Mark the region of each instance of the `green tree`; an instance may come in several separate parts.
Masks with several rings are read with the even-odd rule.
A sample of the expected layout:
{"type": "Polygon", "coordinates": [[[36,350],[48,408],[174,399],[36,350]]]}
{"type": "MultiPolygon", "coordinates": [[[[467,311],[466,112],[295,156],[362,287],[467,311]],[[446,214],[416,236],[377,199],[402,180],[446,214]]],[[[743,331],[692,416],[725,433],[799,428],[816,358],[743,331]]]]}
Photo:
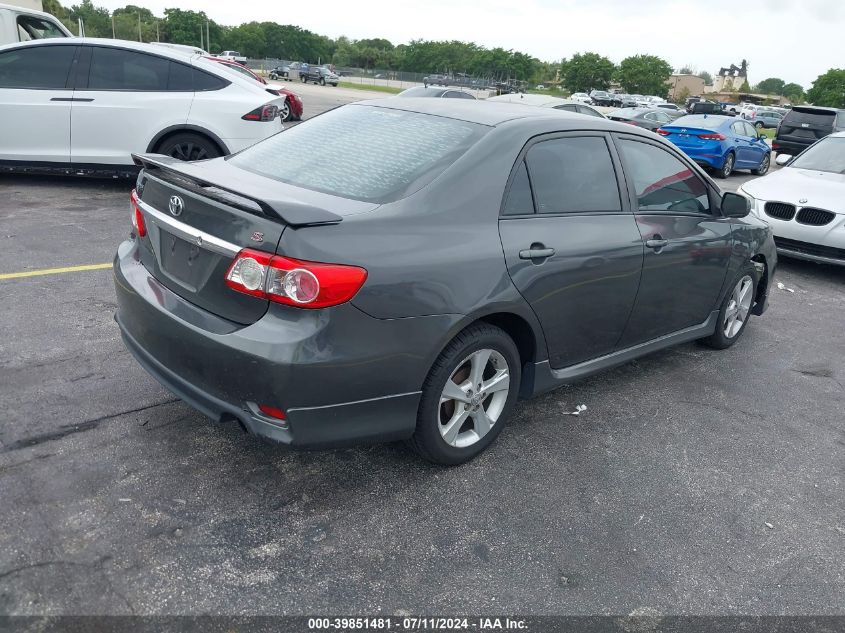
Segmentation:
{"type": "Polygon", "coordinates": [[[221,28],[208,18],[205,13],[173,8],[169,8],[164,11],[165,16],[162,26],[161,40],[167,42],[188,45],[199,46],[201,41],[209,52],[219,52],[223,47],[221,28]],[[209,30],[212,42],[211,46],[205,43],[205,34],[206,22],[209,22],[209,30]]]}
{"type": "Polygon", "coordinates": [[[768,78],[758,83],[754,88],[756,92],[765,94],[782,95],[785,84],[784,80],[777,78],[768,78]]]}
{"type": "Polygon", "coordinates": [[[86,37],[99,37],[108,38],[112,37],[112,27],[110,15],[108,10],[102,7],[98,7],[94,6],[91,0],[83,0],[81,4],[71,6],[69,13],[69,19],[76,26],[80,18],[82,19],[86,37]]]}
{"type": "Polygon", "coordinates": [[[781,95],[789,99],[791,103],[799,103],[803,101],[805,97],[804,89],[799,85],[795,83],[788,83],[783,87],[781,95]]]}
{"type": "Polygon", "coordinates": [[[668,90],[667,81],[672,73],[672,67],[664,59],[651,55],[637,55],[626,58],[620,63],[618,76],[622,87],[629,93],[665,96],[668,90]]]}
{"type": "Polygon", "coordinates": [[[115,37],[119,39],[139,40],[139,17],[141,25],[141,40],[145,42],[156,41],[158,33],[156,24],[161,21],[148,9],[133,5],[129,5],[112,11],[112,19],[114,26],[115,37]]]}
{"type": "Polygon", "coordinates": [[[809,102],[815,105],[841,108],[845,108],[845,69],[830,69],[825,74],[821,75],[814,81],[813,85],[807,93],[806,97],[809,102]]]}
{"type": "Polygon", "coordinates": [[[694,74],[695,72],[693,66],[689,64],[687,64],[678,69],[677,73],[680,74],[694,74]]]}
{"type": "Polygon", "coordinates": [[[588,52],[581,54],[576,54],[565,64],[565,75],[562,82],[570,92],[587,92],[594,89],[605,90],[609,87],[615,70],[615,65],[607,58],[595,53],[588,52]]]}
{"type": "Polygon", "coordinates": [[[739,86],[738,92],[743,93],[749,93],[751,92],[751,88],[746,79],[740,87],[739,86]]]}
{"type": "Polygon", "coordinates": [[[696,75],[705,81],[705,85],[709,86],[713,86],[713,78],[710,73],[706,71],[701,72],[696,75]]]}

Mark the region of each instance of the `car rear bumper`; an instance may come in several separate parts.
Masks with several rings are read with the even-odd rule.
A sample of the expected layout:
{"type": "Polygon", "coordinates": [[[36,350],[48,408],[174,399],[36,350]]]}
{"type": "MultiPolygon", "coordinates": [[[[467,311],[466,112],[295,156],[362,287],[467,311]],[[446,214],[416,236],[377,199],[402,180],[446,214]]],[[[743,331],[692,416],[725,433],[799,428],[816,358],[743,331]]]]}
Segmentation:
{"type": "Polygon", "coordinates": [[[236,420],[248,431],[299,448],[322,448],[364,442],[397,440],[409,437],[415,428],[420,389],[431,362],[429,354],[416,352],[414,346],[425,346],[449,328],[451,320],[435,317],[385,320],[373,319],[348,303],[328,310],[300,310],[272,304],[266,315],[248,327],[231,323],[192,305],[159,283],[138,260],[135,240],[122,243],[113,264],[118,308],[115,317],[128,350],[156,380],[196,409],[217,422],[236,420]],[[257,407],[262,404],[284,409],[285,421],[266,416],[257,407]]]}
{"type": "Polygon", "coordinates": [[[725,155],[716,153],[709,149],[690,148],[678,146],[690,159],[703,166],[719,169],[725,164],[725,155]]]}
{"type": "Polygon", "coordinates": [[[782,140],[775,138],[772,142],[772,150],[775,152],[794,156],[800,153],[814,142],[800,143],[802,142],[788,141],[782,140]]]}

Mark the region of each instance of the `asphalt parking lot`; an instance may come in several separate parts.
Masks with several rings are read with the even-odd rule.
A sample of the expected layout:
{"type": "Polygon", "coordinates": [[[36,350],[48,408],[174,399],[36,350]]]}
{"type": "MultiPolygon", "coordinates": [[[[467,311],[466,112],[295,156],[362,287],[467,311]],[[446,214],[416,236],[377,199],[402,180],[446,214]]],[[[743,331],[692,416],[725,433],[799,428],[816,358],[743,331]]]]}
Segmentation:
{"type": "MultiPolygon", "coordinates": [[[[845,422],[845,269],[781,259],[768,313],[753,320],[739,344],[721,353],[690,344],[653,355],[520,405],[511,424],[488,451],[467,465],[451,469],[431,467],[397,444],[298,454],[243,434],[235,425],[215,425],[165,391],[126,353],[113,320],[114,292],[109,268],[7,278],[10,273],[108,263],[129,229],[128,195],[132,182],[0,176],[0,411],[0,614],[375,614],[382,613],[665,614],[845,614],[845,422]],[[580,416],[566,415],[581,403],[588,407],[580,416]]],[[[300,85],[308,115],[369,94],[359,91],[300,85]]],[[[749,176],[735,176],[727,183],[732,189],[749,176]]]]}

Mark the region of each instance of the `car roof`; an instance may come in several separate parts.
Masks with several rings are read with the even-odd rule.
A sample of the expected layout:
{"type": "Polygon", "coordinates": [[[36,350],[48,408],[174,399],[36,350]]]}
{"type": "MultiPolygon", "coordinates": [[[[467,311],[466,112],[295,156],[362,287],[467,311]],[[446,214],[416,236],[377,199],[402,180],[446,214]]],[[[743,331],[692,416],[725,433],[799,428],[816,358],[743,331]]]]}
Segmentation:
{"type": "Polygon", "coordinates": [[[45,45],[75,45],[84,44],[109,46],[150,53],[163,57],[167,57],[182,61],[200,56],[182,50],[164,46],[157,46],[152,44],[109,38],[69,37],[67,38],[48,38],[15,43],[0,47],[0,50],[16,47],[38,46],[45,45]]]}
{"type": "Polygon", "coordinates": [[[639,128],[602,118],[548,108],[527,107],[523,105],[512,103],[491,102],[484,100],[434,99],[426,98],[407,98],[405,99],[377,99],[353,103],[348,106],[368,106],[393,109],[445,117],[493,127],[507,123],[530,125],[548,123],[548,131],[563,130],[589,130],[614,131],[660,139],[657,135],[639,128]]]}
{"type": "Polygon", "coordinates": [[[565,104],[584,105],[577,101],[550,96],[520,93],[510,93],[488,98],[486,101],[491,102],[511,103],[544,107],[553,107],[565,104]]]}
{"type": "Polygon", "coordinates": [[[44,17],[44,16],[54,18],[58,20],[55,16],[44,11],[30,8],[18,5],[13,5],[2,3],[0,3],[0,9],[5,9],[17,12],[23,14],[29,14],[44,17]]]}

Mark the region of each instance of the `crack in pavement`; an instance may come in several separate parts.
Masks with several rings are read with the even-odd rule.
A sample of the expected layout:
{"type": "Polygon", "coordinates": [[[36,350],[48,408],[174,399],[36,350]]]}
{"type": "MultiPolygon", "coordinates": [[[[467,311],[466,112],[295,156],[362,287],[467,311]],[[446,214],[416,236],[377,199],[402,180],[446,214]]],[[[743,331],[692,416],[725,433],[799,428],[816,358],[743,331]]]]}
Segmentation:
{"type": "Polygon", "coordinates": [[[1,452],[9,452],[38,445],[47,442],[63,438],[67,436],[96,428],[102,422],[122,416],[143,411],[168,404],[178,402],[179,398],[173,398],[165,401],[117,413],[103,416],[76,424],[62,426],[58,430],[21,439],[6,445],[1,452]]]}

